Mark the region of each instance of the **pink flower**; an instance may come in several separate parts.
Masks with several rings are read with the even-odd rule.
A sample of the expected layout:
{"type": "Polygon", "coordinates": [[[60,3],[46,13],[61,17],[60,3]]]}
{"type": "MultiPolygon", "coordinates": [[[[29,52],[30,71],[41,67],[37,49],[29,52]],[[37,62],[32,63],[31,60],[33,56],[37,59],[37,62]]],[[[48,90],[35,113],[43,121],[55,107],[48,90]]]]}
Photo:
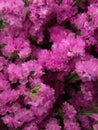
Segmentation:
{"type": "Polygon", "coordinates": [[[81,129],[78,123],[73,121],[68,120],[66,121],[65,119],[64,124],[64,128],[67,130],[81,130],[81,129]]]}
{"type": "Polygon", "coordinates": [[[98,130],[98,124],[94,124],[93,127],[94,130],[98,130]]]}
{"type": "Polygon", "coordinates": [[[57,120],[53,118],[51,119],[50,119],[48,123],[46,125],[46,130],[61,130],[61,126],[59,126],[59,124],[57,120]]]}
{"type": "Polygon", "coordinates": [[[68,103],[66,102],[64,102],[63,107],[64,117],[66,118],[70,118],[72,121],[75,117],[77,112],[76,111],[74,107],[68,103]]]}
{"type": "Polygon", "coordinates": [[[92,81],[90,80],[96,81],[94,80],[98,79],[98,65],[97,67],[98,62],[97,64],[98,60],[94,58],[89,59],[91,60],[84,61],[80,61],[76,63],[76,71],[77,73],[83,81],[92,81]]]}

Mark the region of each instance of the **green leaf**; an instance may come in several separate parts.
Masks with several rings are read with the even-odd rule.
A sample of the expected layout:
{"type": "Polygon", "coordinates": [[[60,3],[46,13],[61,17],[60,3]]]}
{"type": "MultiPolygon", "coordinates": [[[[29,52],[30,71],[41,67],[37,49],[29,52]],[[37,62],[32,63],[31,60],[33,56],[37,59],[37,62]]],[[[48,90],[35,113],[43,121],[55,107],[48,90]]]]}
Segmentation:
{"type": "Polygon", "coordinates": [[[68,82],[77,81],[81,80],[80,79],[80,77],[74,72],[72,72],[68,78],[68,82]]]}
{"type": "Polygon", "coordinates": [[[29,95],[31,99],[32,98],[38,95],[38,93],[33,93],[31,91],[29,95]]]}
{"type": "Polygon", "coordinates": [[[29,11],[27,11],[25,20],[28,20],[31,12],[29,11]]]}
{"type": "Polygon", "coordinates": [[[61,111],[60,107],[55,115],[55,118],[64,118],[64,114],[62,110],[61,111]]]}
{"type": "Polygon", "coordinates": [[[30,76],[33,80],[34,78],[34,73],[36,72],[32,71],[31,71],[28,77],[29,78],[30,76]]]}
{"type": "Polygon", "coordinates": [[[2,20],[4,19],[0,17],[0,30],[2,30],[7,26],[10,24],[4,21],[6,20],[2,20]]]}
{"type": "Polygon", "coordinates": [[[39,95],[39,93],[40,85],[38,85],[34,87],[29,94],[30,98],[32,98],[39,95]]]}
{"type": "Polygon", "coordinates": [[[90,15],[88,15],[87,19],[88,21],[92,21],[92,19],[90,15]]]}
{"type": "Polygon", "coordinates": [[[29,6],[29,1],[28,0],[24,0],[25,6],[25,7],[29,6]]]}
{"type": "Polygon", "coordinates": [[[90,130],[94,130],[92,127],[90,130]]]}
{"type": "Polygon", "coordinates": [[[80,35],[80,31],[76,26],[74,23],[69,22],[68,25],[68,29],[72,30],[74,32],[78,35],[80,35]]]}
{"type": "Polygon", "coordinates": [[[14,61],[19,57],[18,55],[18,51],[17,50],[15,51],[11,54],[11,60],[14,61]]]}
{"type": "Polygon", "coordinates": [[[55,118],[60,119],[68,120],[69,118],[68,117],[64,115],[64,113],[60,107],[55,115],[55,118]]]}
{"type": "Polygon", "coordinates": [[[93,114],[90,112],[85,112],[84,111],[83,115],[89,116],[93,114]]]}
{"type": "Polygon", "coordinates": [[[84,115],[89,116],[93,114],[98,114],[98,110],[94,111],[84,111],[79,113],[80,115],[84,115]]]}
{"type": "Polygon", "coordinates": [[[36,93],[40,88],[40,85],[35,86],[32,90],[32,93],[36,93]]]}
{"type": "Polygon", "coordinates": [[[0,49],[1,49],[7,45],[8,44],[2,43],[4,44],[0,44],[0,49]]]}
{"type": "Polygon", "coordinates": [[[75,0],[72,4],[73,7],[78,5],[82,2],[86,0],[75,0]]]}
{"type": "Polygon", "coordinates": [[[82,115],[90,116],[90,115],[94,114],[98,114],[98,107],[95,106],[95,105],[91,105],[93,106],[80,110],[79,114],[82,115]]]}
{"type": "Polygon", "coordinates": [[[63,26],[67,29],[71,30],[73,32],[77,35],[80,35],[81,31],[78,29],[76,25],[68,20],[66,20],[62,22],[61,25],[62,26],[63,26]]]}
{"type": "Polygon", "coordinates": [[[3,24],[3,20],[1,18],[0,23],[0,30],[2,28],[3,24]]]}

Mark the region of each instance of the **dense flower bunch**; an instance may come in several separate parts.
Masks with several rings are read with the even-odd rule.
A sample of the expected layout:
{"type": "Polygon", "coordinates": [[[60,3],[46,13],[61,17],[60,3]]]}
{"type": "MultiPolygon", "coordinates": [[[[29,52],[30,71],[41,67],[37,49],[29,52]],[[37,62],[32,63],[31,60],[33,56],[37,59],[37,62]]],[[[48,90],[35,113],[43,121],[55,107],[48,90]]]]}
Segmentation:
{"type": "MultiPolygon", "coordinates": [[[[10,130],[98,130],[98,0],[0,0],[0,118],[3,122],[6,127],[10,130]]],[[[0,130],[2,129],[0,126],[0,130]]]]}

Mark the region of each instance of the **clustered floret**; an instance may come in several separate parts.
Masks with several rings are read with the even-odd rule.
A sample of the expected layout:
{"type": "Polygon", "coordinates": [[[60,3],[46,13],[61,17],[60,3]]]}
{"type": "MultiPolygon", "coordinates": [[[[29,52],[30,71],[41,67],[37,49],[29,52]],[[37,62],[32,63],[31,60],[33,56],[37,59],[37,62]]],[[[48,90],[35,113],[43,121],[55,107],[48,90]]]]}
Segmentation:
{"type": "MultiPolygon", "coordinates": [[[[10,130],[98,130],[98,0],[8,0],[0,0],[0,117],[6,127],[10,130]]],[[[0,125],[0,130],[2,129],[0,125]]]]}

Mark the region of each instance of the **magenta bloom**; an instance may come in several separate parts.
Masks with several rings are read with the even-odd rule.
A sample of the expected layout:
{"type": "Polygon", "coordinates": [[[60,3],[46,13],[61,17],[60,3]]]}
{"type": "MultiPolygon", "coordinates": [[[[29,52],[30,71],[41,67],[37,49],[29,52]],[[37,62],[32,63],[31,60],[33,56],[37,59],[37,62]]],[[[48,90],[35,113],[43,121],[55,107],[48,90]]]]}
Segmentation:
{"type": "Polygon", "coordinates": [[[13,130],[93,130],[91,129],[98,130],[98,0],[0,0],[0,130],[4,129],[13,130]],[[1,125],[5,127],[1,129],[1,125]]]}

